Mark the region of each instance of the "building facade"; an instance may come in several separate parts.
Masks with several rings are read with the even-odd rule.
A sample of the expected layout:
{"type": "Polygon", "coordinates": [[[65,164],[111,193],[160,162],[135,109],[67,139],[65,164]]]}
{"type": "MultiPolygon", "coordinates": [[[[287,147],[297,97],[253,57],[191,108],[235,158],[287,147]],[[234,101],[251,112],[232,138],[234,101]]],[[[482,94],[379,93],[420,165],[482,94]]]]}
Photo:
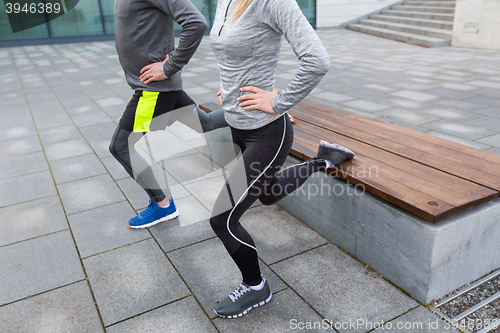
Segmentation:
{"type": "MultiPolygon", "coordinates": [[[[0,1],[0,46],[6,46],[55,43],[68,42],[110,40],[114,39],[114,17],[113,12],[114,0],[81,0],[70,10],[65,14],[38,26],[14,33],[9,20],[8,11],[12,11],[11,7],[7,8],[8,1],[0,1]]],[[[209,26],[207,33],[210,31],[217,4],[217,0],[191,0],[205,17],[209,26]]],[[[296,0],[306,17],[313,27],[316,27],[316,0],[296,0]]],[[[18,3],[41,3],[43,0],[23,0],[25,1],[14,0],[18,3]]],[[[180,34],[180,26],[176,25],[176,33],[180,34]]],[[[59,1],[51,1],[55,3],[59,1]]]]}

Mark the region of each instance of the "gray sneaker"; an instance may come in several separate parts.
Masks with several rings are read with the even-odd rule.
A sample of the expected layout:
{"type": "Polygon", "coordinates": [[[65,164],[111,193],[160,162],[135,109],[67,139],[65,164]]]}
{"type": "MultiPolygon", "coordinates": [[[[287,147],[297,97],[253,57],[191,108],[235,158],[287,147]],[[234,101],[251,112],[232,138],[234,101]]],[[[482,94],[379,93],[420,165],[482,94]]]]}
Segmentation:
{"type": "Polygon", "coordinates": [[[264,278],[264,287],[260,290],[254,290],[250,288],[250,286],[243,282],[225,299],[217,303],[214,309],[215,312],[218,316],[226,318],[236,318],[245,314],[253,308],[264,305],[271,300],[272,296],[268,282],[264,278]]]}
{"type": "Polygon", "coordinates": [[[356,155],[352,151],[342,146],[328,142],[321,139],[318,150],[317,158],[330,161],[332,165],[336,165],[346,160],[352,159],[356,155]]]}

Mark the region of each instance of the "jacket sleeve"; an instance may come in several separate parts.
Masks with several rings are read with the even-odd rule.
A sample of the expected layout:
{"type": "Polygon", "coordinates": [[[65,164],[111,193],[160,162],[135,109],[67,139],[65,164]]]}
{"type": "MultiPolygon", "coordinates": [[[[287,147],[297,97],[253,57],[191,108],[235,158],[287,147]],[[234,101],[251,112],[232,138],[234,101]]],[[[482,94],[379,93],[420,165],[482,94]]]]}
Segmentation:
{"type": "Polygon", "coordinates": [[[330,67],[330,60],[327,52],[316,33],[303,14],[295,0],[267,0],[260,15],[261,21],[269,26],[276,31],[281,33],[289,43],[300,62],[299,66],[294,78],[282,92],[272,100],[272,106],[274,111],[281,114],[285,112],[306,97],[317,85],[328,71],[330,67]]]}
{"type": "Polygon", "coordinates": [[[178,46],[174,51],[169,54],[169,60],[165,62],[163,69],[163,73],[166,77],[170,77],[183,68],[189,61],[195,52],[200,43],[207,28],[207,23],[204,17],[192,3],[188,0],[146,0],[152,5],[170,15],[182,28],[178,46]]]}

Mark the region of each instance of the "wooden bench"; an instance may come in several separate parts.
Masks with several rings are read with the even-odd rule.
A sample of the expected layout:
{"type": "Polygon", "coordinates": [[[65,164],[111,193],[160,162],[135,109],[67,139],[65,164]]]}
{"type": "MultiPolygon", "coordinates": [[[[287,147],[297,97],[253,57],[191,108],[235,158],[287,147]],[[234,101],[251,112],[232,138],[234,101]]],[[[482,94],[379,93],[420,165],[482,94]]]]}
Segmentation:
{"type": "MultiPolygon", "coordinates": [[[[500,225],[497,220],[500,215],[500,200],[496,200],[500,191],[500,156],[389,123],[365,118],[336,108],[304,100],[288,112],[295,117],[293,148],[285,166],[315,157],[320,139],[346,146],[356,152],[356,157],[331,170],[339,178],[319,173],[308,179],[303,188],[340,188],[343,193],[325,194],[310,198],[308,191],[296,191],[278,203],[282,207],[359,260],[368,265],[423,304],[442,297],[455,289],[479,278],[500,267],[500,225]],[[357,194],[349,188],[361,184],[367,192],[357,194]]],[[[212,141],[230,141],[231,137],[227,128],[207,133],[212,141]]],[[[215,103],[210,103],[200,106],[207,112],[220,108],[215,103]]]]}
{"type": "MultiPolygon", "coordinates": [[[[305,161],[316,155],[318,143],[322,139],[348,147],[357,154],[353,160],[341,163],[334,171],[335,175],[355,185],[362,184],[366,191],[429,222],[436,223],[461,212],[497,198],[500,191],[500,156],[464,145],[389,123],[357,116],[337,108],[307,101],[302,101],[288,112],[296,119],[294,126],[294,141],[291,154],[305,161]]],[[[201,106],[205,111],[209,112],[220,107],[212,102],[201,106]]]]}

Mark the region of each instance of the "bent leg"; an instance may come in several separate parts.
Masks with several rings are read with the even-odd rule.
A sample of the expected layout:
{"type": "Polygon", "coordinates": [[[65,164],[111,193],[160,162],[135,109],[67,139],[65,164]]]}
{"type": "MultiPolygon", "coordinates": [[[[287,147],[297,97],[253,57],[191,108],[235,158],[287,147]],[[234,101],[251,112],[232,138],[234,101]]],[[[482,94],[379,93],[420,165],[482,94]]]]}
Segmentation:
{"type": "MultiPolygon", "coordinates": [[[[124,168],[127,172],[146,192],[152,201],[157,202],[164,200],[166,196],[158,184],[150,166],[138,153],[135,149],[134,146],[144,134],[142,133],[136,133],[125,130],[118,125],[112,138],[109,148],[110,152],[115,158],[124,168]]],[[[170,192],[168,186],[167,187],[167,192],[170,192]]]]}

